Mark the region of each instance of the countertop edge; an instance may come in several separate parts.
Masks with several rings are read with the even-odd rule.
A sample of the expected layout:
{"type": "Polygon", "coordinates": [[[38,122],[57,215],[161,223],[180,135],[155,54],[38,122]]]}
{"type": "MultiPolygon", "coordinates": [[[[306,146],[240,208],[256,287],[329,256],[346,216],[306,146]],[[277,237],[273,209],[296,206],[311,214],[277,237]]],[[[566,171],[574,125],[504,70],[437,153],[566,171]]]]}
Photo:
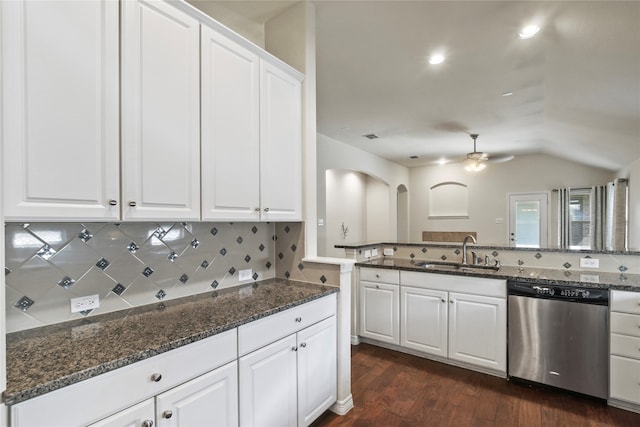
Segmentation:
{"type": "Polygon", "coordinates": [[[243,319],[216,326],[177,340],[162,343],[156,346],[104,363],[100,365],[70,374],[27,389],[16,391],[9,394],[3,391],[1,401],[8,406],[14,405],[79,382],[84,381],[129,365],[216,335],[252,322],[292,308],[339,292],[339,286],[323,285],[326,289],[316,294],[293,301],[266,311],[255,313],[243,319]]]}

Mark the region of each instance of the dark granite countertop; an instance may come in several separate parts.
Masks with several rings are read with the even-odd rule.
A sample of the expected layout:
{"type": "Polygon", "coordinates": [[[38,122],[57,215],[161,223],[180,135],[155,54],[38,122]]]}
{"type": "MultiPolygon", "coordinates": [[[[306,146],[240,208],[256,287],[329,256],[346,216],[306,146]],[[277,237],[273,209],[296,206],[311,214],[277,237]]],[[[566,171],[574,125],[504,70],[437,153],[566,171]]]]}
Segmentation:
{"type": "Polygon", "coordinates": [[[7,388],[3,395],[4,404],[11,405],[17,403],[205,338],[338,291],[337,287],[277,279],[271,279],[252,284],[149,305],[44,327],[7,334],[7,388]]]}
{"type": "Polygon", "coordinates": [[[366,267],[371,267],[431,273],[460,275],[477,277],[524,281],[540,283],[576,286],[606,289],[633,291],[640,292],[640,274],[607,273],[588,271],[563,270],[540,268],[503,266],[497,271],[480,269],[471,271],[467,270],[452,270],[444,268],[439,269],[437,265],[428,269],[415,264],[424,260],[415,260],[384,257],[356,263],[355,266],[366,267]]]}

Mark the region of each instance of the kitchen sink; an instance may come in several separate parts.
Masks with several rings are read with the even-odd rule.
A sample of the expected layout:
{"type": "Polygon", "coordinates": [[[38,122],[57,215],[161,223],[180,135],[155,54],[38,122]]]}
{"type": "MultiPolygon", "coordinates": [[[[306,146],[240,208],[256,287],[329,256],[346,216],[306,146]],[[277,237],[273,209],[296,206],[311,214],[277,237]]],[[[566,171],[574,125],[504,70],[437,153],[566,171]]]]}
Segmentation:
{"type": "Polygon", "coordinates": [[[428,269],[439,270],[466,271],[477,271],[488,270],[495,271],[499,270],[499,266],[483,265],[477,265],[448,262],[430,261],[421,261],[415,263],[416,266],[421,267],[428,269]]]}

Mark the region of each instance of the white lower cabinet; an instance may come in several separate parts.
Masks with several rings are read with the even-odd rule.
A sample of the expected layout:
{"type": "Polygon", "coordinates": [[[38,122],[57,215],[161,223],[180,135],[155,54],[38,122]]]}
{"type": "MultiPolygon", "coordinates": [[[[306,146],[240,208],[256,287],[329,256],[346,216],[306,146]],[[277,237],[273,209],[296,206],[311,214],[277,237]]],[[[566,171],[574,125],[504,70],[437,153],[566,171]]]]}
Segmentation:
{"type": "Polygon", "coordinates": [[[359,334],[363,337],[386,343],[400,345],[399,298],[400,292],[398,271],[379,269],[372,269],[360,268],[360,288],[359,292],[360,306],[360,321],[359,334]]]}
{"type": "Polygon", "coordinates": [[[155,397],[157,427],[197,427],[204,426],[217,427],[238,426],[238,399],[237,362],[235,361],[155,397]]]}
{"type": "Polygon", "coordinates": [[[457,293],[449,293],[450,306],[449,315],[449,352],[448,356],[450,359],[503,372],[506,372],[506,330],[507,326],[506,311],[506,300],[499,298],[457,293]]]}
{"type": "Polygon", "coordinates": [[[239,385],[240,426],[268,427],[308,426],[335,402],[337,397],[337,336],[335,312],[336,300],[334,295],[280,314],[239,327],[240,354],[239,363],[239,385]],[[303,325],[307,322],[318,322],[305,327],[283,338],[279,337],[280,331],[288,325],[303,325]],[[262,323],[270,325],[280,324],[280,328],[270,330],[264,328],[262,323]],[[267,344],[254,349],[259,341],[267,344]],[[326,316],[330,315],[319,322],[318,317],[326,316]]]}
{"type": "Polygon", "coordinates": [[[636,292],[619,291],[613,290],[610,296],[610,384],[609,391],[610,397],[609,404],[640,412],[640,327],[640,293],[636,292]]]}
{"type": "Polygon", "coordinates": [[[409,271],[396,271],[384,269],[360,268],[360,336],[384,343],[398,345],[403,348],[485,370],[500,374],[506,373],[506,334],[507,330],[506,281],[502,280],[409,271]]]}
{"type": "Polygon", "coordinates": [[[155,419],[155,403],[153,397],[138,404],[126,409],[95,423],[92,424],[88,427],[152,427],[154,424],[153,420],[155,419]]]}
{"type": "Polygon", "coordinates": [[[214,426],[225,427],[238,425],[238,414],[237,395],[238,391],[237,376],[237,363],[235,361],[163,393],[117,413],[93,424],[89,427],[133,427],[172,426],[189,427],[214,426]]]}
{"type": "Polygon", "coordinates": [[[409,287],[402,287],[401,292],[401,310],[402,314],[401,325],[401,346],[426,353],[443,357],[447,357],[448,351],[448,311],[447,292],[409,287]]]}

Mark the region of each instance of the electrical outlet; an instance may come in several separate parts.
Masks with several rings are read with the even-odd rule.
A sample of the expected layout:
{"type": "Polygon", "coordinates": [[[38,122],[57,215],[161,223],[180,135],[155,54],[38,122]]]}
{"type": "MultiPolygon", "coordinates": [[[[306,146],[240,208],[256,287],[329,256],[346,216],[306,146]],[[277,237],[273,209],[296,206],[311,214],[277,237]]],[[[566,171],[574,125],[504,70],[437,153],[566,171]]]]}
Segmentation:
{"type": "Polygon", "coordinates": [[[383,251],[384,256],[392,256],[394,255],[394,251],[393,248],[384,248],[383,251]]]}
{"type": "Polygon", "coordinates": [[[239,273],[239,281],[244,281],[251,280],[252,278],[252,269],[247,269],[243,270],[240,270],[239,273]]]}
{"type": "Polygon", "coordinates": [[[580,258],[580,267],[583,268],[599,268],[599,259],[595,258],[594,258],[582,257],[584,258],[580,258]]]}
{"type": "Polygon", "coordinates": [[[364,253],[364,257],[366,258],[370,258],[371,256],[371,250],[365,250],[364,253]]]}
{"type": "Polygon", "coordinates": [[[81,312],[84,311],[94,309],[99,307],[99,295],[92,295],[76,298],[72,298],[70,301],[71,309],[71,313],[81,312]]]}
{"type": "Polygon", "coordinates": [[[373,248],[371,251],[371,256],[374,257],[378,256],[378,252],[377,248],[373,248]]]}

